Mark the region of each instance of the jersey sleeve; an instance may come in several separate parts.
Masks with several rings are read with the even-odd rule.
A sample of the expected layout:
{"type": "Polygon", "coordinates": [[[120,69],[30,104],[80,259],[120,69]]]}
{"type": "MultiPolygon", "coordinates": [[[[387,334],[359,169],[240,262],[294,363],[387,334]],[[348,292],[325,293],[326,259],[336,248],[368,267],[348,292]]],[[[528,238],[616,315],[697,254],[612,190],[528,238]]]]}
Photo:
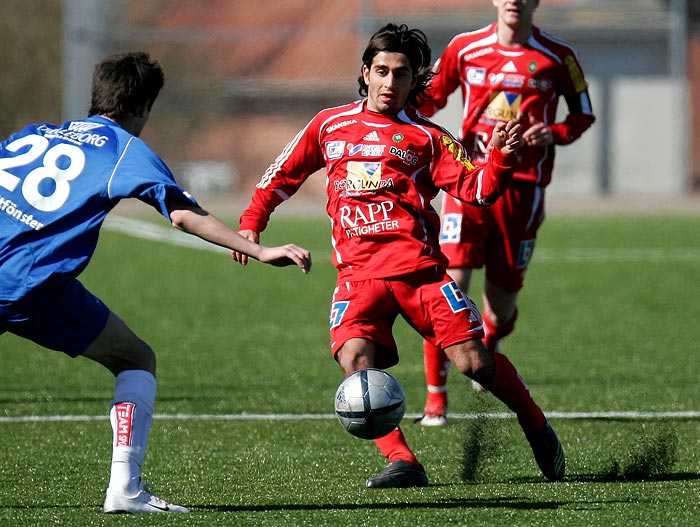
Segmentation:
{"type": "Polygon", "coordinates": [[[259,233],[265,229],[272,213],[278,205],[290,198],[310,176],[324,166],[324,156],[319,142],[320,120],[318,115],[292,139],[268,168],[256,186],[251,202],[240,218],[240,225],[239,230],[250,230],[259,233]]]}
{"type": "Polygon", "coordinates": [[[448,97],[460,86],[457,47],[453,39],[433,67],[434,76],[431,80],[428,92],[429,97],[419,109],[422,114],[429,117],[434,115],[438,111],[446,106],[448,97]]]}
{"type": "Polygon", "coordinates": [[[436,185],[452,196],[464,202],[474,205],[487,206],[493,204],[506,189],[512,178],[515,155],[504,155],[499,149],[490,149],[488,160],[484,165],[473,165],[462,146],[455,138],[448,134],[444,134],[439,137],[437,147],[437,156],[435,162],[436,169],[433,176],[436,185]]]}
{"type": "Polygon", "coordinates": [[[154,151],[142,141],[132,136],[128,141],[110,178],[108,186],[108,192],[110,199],[116,201],[127,198],[136,198],[153,207],[169,220],[169,211],[166,205],[167,197],[173,197],[189,201],[197,205],[196,200],[177,184],[171,171],[154,151]]]}
{"type": "Polygon", "coordinates": [[[569,113],[563,122],[550,125],[555,145],[567,145],[578,139],[595,121],[587,84],[579,61],[574,52],[569,52],[564,59],[564,70],[560,90],[567,104],[569,113]]]}

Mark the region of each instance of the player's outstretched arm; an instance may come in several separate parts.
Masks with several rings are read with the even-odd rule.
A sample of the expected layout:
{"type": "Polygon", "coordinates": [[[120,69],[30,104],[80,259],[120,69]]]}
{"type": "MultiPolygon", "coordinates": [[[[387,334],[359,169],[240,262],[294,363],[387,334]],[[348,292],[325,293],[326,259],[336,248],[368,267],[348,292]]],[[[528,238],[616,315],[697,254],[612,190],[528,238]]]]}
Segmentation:
{"type": "MultiPolygon", "coordinates": [[[[253,258],[265,263],[279,267],[283,266],[296,265],[306,274],[311,270],[311,256],[309,251],[293,244],[274,247],[265,247],[236,232],[205,210],[191,203],[180,200],[168,202],[172,225],[178,229],[201,238],[209,242],[229,249],[235,254],[253,258]]],[[[245,262],[241,259],[237,259],[240,263],[247,264],[247,257],[245,262]]]]}

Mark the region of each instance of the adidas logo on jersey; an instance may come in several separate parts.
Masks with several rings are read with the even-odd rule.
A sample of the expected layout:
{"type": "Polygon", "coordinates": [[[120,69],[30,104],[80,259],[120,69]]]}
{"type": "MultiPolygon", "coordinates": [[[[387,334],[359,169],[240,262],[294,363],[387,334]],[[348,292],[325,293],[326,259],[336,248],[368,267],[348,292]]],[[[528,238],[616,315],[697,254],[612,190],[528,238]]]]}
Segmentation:
{"type": "Polygon", "coordinates": [[[73,121],[69,123],[68,129],[69,131],[84,132],[90,131],[103,126],[103,124],[98,123],[94,123],[82,121],[73,121]]]}
{"type": "Polygon", "coordinates": [[[512,60],[510,60],[501,68],[501,72],[516,72],[518,71],[515,65],[512,60]]]}
{"type": "Polygon", "coordinates": [[[372,131],[364,136],[363,140],[366,141],[373,141],[377,142],[381,141],[376,131],[372,131]]]}

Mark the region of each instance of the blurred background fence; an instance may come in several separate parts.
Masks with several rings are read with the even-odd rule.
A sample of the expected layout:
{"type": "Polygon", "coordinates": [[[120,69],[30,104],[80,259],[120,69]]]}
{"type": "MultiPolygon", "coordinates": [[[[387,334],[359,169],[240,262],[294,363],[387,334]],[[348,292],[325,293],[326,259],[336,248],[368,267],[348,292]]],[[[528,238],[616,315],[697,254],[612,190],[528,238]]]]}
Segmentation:
{"type": "MultiPolygon", "coordinates": [[[[357,84],[362,52],[370,35],[386,21],[403,22],[426,31],[436,59],[456,33],[480,28],[496,19],[490,0],[279,0],[272,2],[229,0],[5,0],[0,5],[0,65],[4,74],[0,89],[0,133],[4,136],[30,122],[62,120],[84,115],[89,105],[89,83],[94,63],[116,51],[144,49],[165,67],[166,85],[143,135],[194,194],[247,199],[255,182],[281,149],[319,109],[358,99],[357,84]]],[[[589,83],[597,122],[578,143],[558,149],[554,180],[549,193],[576,196],[683,196],[700,191],[700,0],[541,0],[535,19],[538,25],[576,45],[589,83]]],[[[460,104],[458,95],[435,119],[456,132],[459,126],[460,104]]],[[[322,199],[324,178],[316,176],[304,188],[305,196],[322,199]]]]}

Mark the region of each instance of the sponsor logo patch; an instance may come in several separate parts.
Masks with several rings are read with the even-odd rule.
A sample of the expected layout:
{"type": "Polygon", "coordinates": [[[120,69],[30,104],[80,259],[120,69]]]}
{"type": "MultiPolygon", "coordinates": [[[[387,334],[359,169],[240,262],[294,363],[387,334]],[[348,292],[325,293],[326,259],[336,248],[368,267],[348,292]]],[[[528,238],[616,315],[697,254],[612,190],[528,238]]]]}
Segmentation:
{"type": "Polygon", "coordinates": [[[334,181],[334,186],[335,190],[344,192],[344,195],[351,196],[356,196],[369,193],[375,193],[387,187],[394,187],[393,179],[390,178],[386,180],[382,179],[382,162],[375,162],[349,161],[347,165],[347,175],[345,180],[334,181]]]}
{"type": "Polygon", "coordinates": [[[517,260],[517,268],[522,269],[527,268],[532,256],[534,249],[535,243],[535,239],[521,241],[520,245],[517,260]]]}
{"type": "Polygon", "coordinates": [[[536,79],[532,78],[528,80],[528,88],[538,89],[544,91],[551,89],[552,85],[551,81],[544,79],[536,79]]]}
{"type": "Polygon", "coordinates": [[[342,321],[344,315],[349,305],[350,301],[339,301],[332,304],[329,318],[330,324],[331,329],[340,325],[342,321]]]}
{"type": "Polygon", "coordinates": [[[326,133],[331,133],[339,129],[352,124],[356,124],[358,120],[352,119],[348,120],[342,121],[341,122],[334,124],[330,126],[326,129],[326,133]]]}
{"type": "Polygon", "coordinates": [[[484,111],[483,116],[494,121],[499,121],[518,120],[520,107],[522,100],[522,94],[503,91],[495,94],[488,106],[484,111]]]}
{"type": "Polygon", "coordinates": [[[481,317],[478,309],[474,303],[466,296],[455,282],[452,281],[440,287],[440,289],[448,303],[452,311],[456,313],[465,310],[469,310],[469,318],[470,322],[481,322],[481,317]]]}
{"type": "Polygon", "coordinates": [[[484,85],[486,77],[486,68],[480,68],[468,67],[466,73],[466,78],[468,83],[472,85],[484,85]]]}
{"type": "Polygon", "coordinates": [[[468,156],[465,152],[461,144],[455,141],[450,137],[446,135],[441,136],[441,140],[443,144],[452,154],[455,159],[456,160],[461,163],[470,170],[474,170],[475,166],[471,162],[468,156]]]}
{"type": "Polygon", "coordinates": [[[511,88],[519,88],[523,86],[525,82],[525,76],[518,74],[510,74],[498,73],[489,75],[489,85],[496,85],[500,84],[504,87],[511,88]]]}
{"type": "Polygon", "coordinates": [[[80,121],[73,121],[69,123],[68,130],[70,131],[85,132],[93,130],[98,128],[105,126],[99,123],[95,123],[80,121]]]}
{"type": "Polygon", "coordinates": [[[395,156],[401,158],[405,164],[410,165],[417,165],[418,159],[416,153],[410,150],[404,150],[395,146],[390,146],[389,151],[390,154],[395,156]]]}
{"type": "Polygon", "coordinates": [[[517,72],[517,69],[515,65],[512,60],[509,60],[501,69],[500,71],[509,73],[512,72],[517,72]]]}
{"type": "Polygon", "coordinates": [[[461,57],[464,62],[467,62],[471,60],[494,52],[494,48],[490,47],[486,47],[465,55],[461,57]]]}
{"type": "Polygon", "coordinates": [[[583,92],[586,88],[586,83],[584,79],[583,75],[574,57],[570,53],[565,59],[565,63],[569,71],[574,87],[578,93],[583,92]]]}
{"type": "Polygon", "coordinates": [[[325,143],[326,155],[327,159],[331,160],[340,158],[343,155],[345,147],[345,141],[333,141],[325,143]]]}
{"type": "Polygon", "coordinates": [[[348,144],[347,148],[350,156],[361,154],[362,156],[369,157],[377,157],[383,155],[385,145],[380,145],[372,144],[368,145],[360,144],[358,145],[348,144]]]}
{"type": "Polygon", "coordinates": [[[443,216],[441,224],[440,239],[440,243],[459,243],[461,238],[461,234],[462,214],[454,213],[448,213],[443,216]]]}
{"type": "Polygon", "coordinates": [[[135,404],[126,402],[115,404],[116,428],[116,437],[115,446],[131,446],[132,438],[133,413],[135,408],[135,404]]]}
{"type": "Polygon", "coordinates": [[[381,202],[374,202],[355,205],[345,205],[339,208],[340,216],[340,226],[345,229],[345,233],[348,238],[359,236],[374,235],[389,231],[394,231],[399,228],[399,224],[398,220],[392,218],[390,213],[394,207],[394,203],[390,201],[385,201],[381,202]]]}

